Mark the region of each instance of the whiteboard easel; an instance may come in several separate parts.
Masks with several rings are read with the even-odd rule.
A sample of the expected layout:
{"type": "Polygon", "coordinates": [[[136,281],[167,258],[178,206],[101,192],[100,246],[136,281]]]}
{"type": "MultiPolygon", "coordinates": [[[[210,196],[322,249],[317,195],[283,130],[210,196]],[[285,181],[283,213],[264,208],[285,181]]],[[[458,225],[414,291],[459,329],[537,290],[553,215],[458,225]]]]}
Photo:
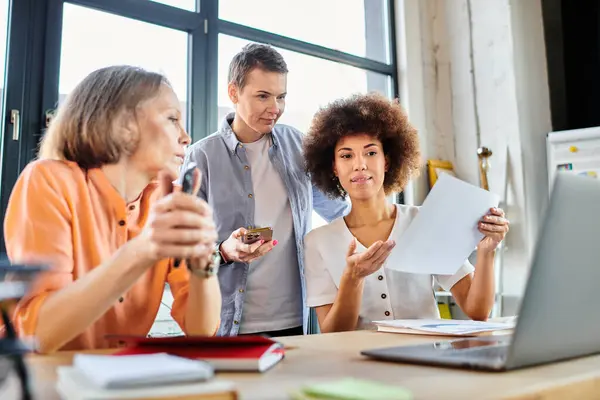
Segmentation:
{"type": "Polygon", "coordinates": [[[547,149],[548,176],[549,190],[551,193],[556,171],[569,171],[576,174],[584,175],[594,178],[600,177],[600,127],[594,127],[590,128],[549,132],[546,139],[547,149]]]}

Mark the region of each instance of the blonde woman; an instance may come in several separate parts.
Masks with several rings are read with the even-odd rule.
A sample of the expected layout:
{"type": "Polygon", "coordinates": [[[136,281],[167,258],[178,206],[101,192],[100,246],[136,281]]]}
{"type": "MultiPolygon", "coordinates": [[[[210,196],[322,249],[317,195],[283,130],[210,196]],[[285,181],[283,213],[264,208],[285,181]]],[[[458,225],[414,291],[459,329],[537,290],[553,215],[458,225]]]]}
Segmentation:
{"type": "MultiPolygon", "coordinates": [[[[174,298],[172,315],[186,333],[196,335],[212,335],[218,330],[221,299],[214,266],[219,264],[215,250],[216,233],[210,207],[196,196],[183,193],[172,185],[184,158],[184,149],[191,139],[182,127],[180,103],[164,76],[129,66],[114,66],[92,72],[73,91],[61,106],[42,142],[38,159],[25,168],[12,191],[4,221],[6,247],[11,262],[47,262],[52,268],[35,282],[30,293],[19,302],[13,317],[20,336],[36,336],[40,352],[105,348],[117,346],[106,336],[113,334],[146,335],[151,328],[159,307],[165,283],[169,282],[174,298]],[[189,260],[178,267],[174,267],[174,259],[189,260]]],[[[201,177],[196,169],[194,195],[198,190],[201,177]]]]}

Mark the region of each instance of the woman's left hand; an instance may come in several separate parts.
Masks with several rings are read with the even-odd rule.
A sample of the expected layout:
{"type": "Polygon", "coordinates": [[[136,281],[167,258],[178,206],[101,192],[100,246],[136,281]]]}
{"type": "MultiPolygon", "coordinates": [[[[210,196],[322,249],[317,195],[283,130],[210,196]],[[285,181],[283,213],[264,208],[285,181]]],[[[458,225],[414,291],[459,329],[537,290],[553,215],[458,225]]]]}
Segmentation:
{"type": "Polygon", "coordinates": [[[159,178],[163,195],[168,195],[171,193],[178,196],[190,196],[194,201],[187,201],[187,205],[186,212],[194,214],[199,218],[188,218],[180,228],[188,230],[188,236],[186,244],[193,246],[200,250],[194,255],[187,258],[188,267],[192,270],[200,269],[204,271],[212,261],[215,247],[218,236],[213,217],[212,208],[202,199],[196,198],[201,184],[201,176],[200,171],[196,168],[193,174],[193,181],[192,192],[188,194],[181,193],[181,186],[171,184],[176,178],[170,173],[166,171],[161,171],[159,178]]]}
{"type": "MultiPolygon", "coordinates": [[[[205,234],[204,238],[209,239],[202,242],[206,250],[205,255],[193,257],[187,260],[190,270],[205,270],[212,261],[214,251],[216,244],[216,240],[218,237],[218,232],[217,232],[213,217],[212,209],[205,200],[201,200],[202,209],[198,212],[211,222],[201,227],[205,234]]],[[[193,187],[191,195],[196,197],[200,188],[202,176],[200,172],[197,168],[194,170],[193,181],[193,187]]]]}
{"type": "Polygon", "coordinates": [[[503,240],[509,230],[509,221],[505,218],[505,214],[503,210],[498,208],[491,208],[490,213],[482,217],[478,225],[478,230],[486,236],[479,242],[478,248],[478,252],[493,252],[503,240]]]}

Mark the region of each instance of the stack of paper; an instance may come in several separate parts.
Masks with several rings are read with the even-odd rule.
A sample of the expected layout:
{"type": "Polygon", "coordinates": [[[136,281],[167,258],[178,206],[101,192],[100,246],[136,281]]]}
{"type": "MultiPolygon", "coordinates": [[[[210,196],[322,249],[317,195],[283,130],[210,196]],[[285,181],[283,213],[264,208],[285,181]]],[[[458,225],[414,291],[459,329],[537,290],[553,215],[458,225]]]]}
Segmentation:
{"type": "Polygon", "coordinates": [[[378,331],[394,333],[401,333],[430,335],[453,336],[476,336],[501,331],[506,331],[514,328],[515,322],[490,322],[466,320],[428,319],[404,319],[402,320],[389,320],[375,321],[378,331]]]}
{"type": "Polygon", "coordinates": [[[182,396],[194,396],[200,399],[207,395],[211,398],[224,399],[236,398],[233,383],[213,380],[213,369],[208,363],[197,360],[191,360],[166,354],[135,355],[131,356],[91,355],[77,354],[74,359],[72,367],[59,367],[57,388],[63,399],[68,400],[107,399],[176,398],[182,396]]]}

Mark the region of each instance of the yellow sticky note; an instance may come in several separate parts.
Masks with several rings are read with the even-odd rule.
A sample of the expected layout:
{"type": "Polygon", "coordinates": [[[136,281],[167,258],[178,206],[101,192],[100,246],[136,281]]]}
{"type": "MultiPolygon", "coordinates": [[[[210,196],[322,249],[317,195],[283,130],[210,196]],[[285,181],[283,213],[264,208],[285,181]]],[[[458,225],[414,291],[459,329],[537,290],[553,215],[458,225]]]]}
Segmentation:
{"type": "Polygon", "coordinates": [[[569,149],[570,152],[574,153],[578,151],[578,148],[575,146],[570,146],[569,149]]]}
{"type": "Polygon", "coordinates": [[[292,395],[295,400],[386,400],[390,399],[399,400],[413,400],[413,395],[409,390],[400,386],[384,384],[376,381],[348,378],[334,381],[317,383],[303,387],[301,391],[292,395]]]}
{"type": "Polygon", "coordinates": [[[448,304],[442,303],[438,303],[439,313],[440,311],[440,317],[443,319],[452,319],[451,314],[451,312],[448,304]]]}

